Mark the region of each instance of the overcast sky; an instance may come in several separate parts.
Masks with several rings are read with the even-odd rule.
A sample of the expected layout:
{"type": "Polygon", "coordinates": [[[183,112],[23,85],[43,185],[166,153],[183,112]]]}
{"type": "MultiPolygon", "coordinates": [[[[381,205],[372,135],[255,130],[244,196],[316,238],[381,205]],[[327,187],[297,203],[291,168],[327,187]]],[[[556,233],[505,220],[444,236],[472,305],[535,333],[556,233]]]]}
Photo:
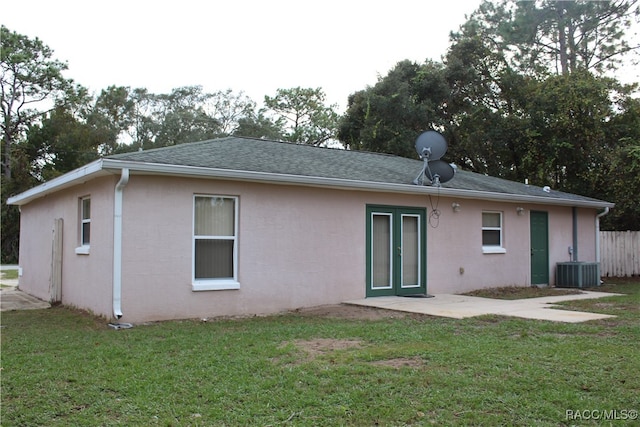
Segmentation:
{"type": "Polygon", "coordinates": [[[329,103],[337,103],[343,112],[348,95],[376,83],[378,76],[384,76],[399,61],[406,59],[422,62],[426,59],[440,60],[447,50],[449,33],[456,30],[479,5],[481,0],[400,0],[390,1],[334,0],[310,1],[296,0],[185,0],[177,1],[109,0],[30,0],[3,1],[1,22],[9,29],[32,38],[38,37],[54,51],[54,58],[68,62],[69,69],[65,75],[95,92],[112,85],[143,87],[154,93],[164,93],[181,86],[200,85],[209,92],[231,88],[234,92],[243,92],[260,104],[265,95],[274,95],[278,88],[321,87],[327,95],[329,103]]]}

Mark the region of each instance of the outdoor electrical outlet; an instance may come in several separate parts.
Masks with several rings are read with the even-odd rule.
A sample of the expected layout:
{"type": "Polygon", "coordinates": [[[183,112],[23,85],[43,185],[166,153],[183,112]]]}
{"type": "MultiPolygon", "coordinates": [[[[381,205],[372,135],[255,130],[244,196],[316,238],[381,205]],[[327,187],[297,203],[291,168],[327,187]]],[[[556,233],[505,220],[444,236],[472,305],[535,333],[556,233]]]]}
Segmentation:
{"type": "Polygon", "coordinates": [[[460,267],[459,270],[460,275],[463,275],[465,271],[466,270],[462,267],[460,267]]]}

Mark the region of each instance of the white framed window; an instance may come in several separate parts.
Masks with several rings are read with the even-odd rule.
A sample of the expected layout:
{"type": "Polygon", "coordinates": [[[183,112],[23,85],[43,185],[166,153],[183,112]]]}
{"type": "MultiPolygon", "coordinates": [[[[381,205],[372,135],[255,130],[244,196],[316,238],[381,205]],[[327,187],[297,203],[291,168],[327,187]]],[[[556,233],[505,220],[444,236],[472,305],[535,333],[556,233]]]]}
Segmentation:
{"type": "Polygon", "coordinates": [[[238,217],[238,198],[229,196],[194,195],[193,226],[193,291],[210,290],[239,289],[237,273],[238,269],[238,231],[237,223],[238,217]]]}
{"type": "Polygon", "coordinates": [[[503,245],[503,225],[502,212],[496,211],[482,211],[482,245],[483,253],[505,253],[506,251],[503,245]]]}
{"type": "Polygon", "coordinates": [[[89,254],[91,231],[91,198],[87,196],[79,199],[79,247],[75,249],[76,254],[84,255],[89,254]]]}

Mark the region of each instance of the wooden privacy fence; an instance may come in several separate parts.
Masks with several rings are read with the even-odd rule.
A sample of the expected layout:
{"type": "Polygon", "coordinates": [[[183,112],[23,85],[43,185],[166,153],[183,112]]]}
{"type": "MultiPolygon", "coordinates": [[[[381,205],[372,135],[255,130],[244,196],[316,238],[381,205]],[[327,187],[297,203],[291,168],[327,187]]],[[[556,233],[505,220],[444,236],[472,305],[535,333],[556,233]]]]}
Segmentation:
{"type": "Polygon", "coordinates": [[[604,277],[619,277],[640,275],[640,231],[626,231],[622,232],[616,231],[600,231],[600,274],[604,277]]]}

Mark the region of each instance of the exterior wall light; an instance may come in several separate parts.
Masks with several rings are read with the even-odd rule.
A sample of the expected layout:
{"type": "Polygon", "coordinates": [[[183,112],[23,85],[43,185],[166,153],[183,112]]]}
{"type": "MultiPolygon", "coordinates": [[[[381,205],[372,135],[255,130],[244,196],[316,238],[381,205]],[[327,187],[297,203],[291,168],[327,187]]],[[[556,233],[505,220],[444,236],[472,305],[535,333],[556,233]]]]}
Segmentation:
{"type": "Polygon", "coordinates": [[[520,216],[524,215],[525,209],[521,207],[517,207],[516,209],[518,217],[519,216],[520,216]]]}
{"type": "Polygon", "coordinates": [[[455,212],[459,212],[461,207],[459,203],[453,202],[451,206],[452,206],[452,210],[455,212]]]}

